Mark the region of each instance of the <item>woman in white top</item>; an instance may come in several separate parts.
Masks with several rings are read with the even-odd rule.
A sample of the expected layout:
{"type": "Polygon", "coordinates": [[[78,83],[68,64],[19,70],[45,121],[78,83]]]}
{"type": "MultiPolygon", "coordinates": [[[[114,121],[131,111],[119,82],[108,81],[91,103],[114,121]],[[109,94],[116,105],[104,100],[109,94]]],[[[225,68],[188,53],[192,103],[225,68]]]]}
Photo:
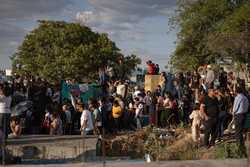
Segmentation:
{"type": "Polygon", "coordinates": [[[9,127],[11,111],[10,109],[11,101],[11,97],[7,91],[7,86],[6,86],[2,84],[0,84],[0,128],[4,133],[6,139],[8,137],[9,127]]]}

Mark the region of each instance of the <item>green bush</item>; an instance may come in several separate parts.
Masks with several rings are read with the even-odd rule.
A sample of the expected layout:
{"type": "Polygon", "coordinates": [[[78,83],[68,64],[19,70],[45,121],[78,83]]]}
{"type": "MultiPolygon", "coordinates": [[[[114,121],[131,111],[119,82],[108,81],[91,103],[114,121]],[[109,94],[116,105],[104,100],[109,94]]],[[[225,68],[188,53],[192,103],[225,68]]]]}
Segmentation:
{"type": "Polygon", "coordinates": [[[235,143],[223,143],[219,145],[218,145],[215,150],[215,158],[218,159],[231,159],[229,158],[233,159],[233,158],[237,159],[242,158],[246,158],[247,154],[246,156],[246,148],[235,143]]]}

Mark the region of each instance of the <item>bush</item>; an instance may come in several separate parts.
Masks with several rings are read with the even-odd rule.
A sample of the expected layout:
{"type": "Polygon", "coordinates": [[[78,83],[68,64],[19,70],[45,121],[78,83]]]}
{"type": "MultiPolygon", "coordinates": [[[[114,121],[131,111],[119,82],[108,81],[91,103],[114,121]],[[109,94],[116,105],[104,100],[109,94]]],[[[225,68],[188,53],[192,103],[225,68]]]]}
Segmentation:
{"type": "Polygon", "coordinates": [[[247,157],[246,152],[246,148],[235,143],[223,143],[219,145],[215,148],[215,158],[218,159],[226,159],[231,158],[231,159],[235,158],[237,159],[241,158],[245,158],[247,157]]]}

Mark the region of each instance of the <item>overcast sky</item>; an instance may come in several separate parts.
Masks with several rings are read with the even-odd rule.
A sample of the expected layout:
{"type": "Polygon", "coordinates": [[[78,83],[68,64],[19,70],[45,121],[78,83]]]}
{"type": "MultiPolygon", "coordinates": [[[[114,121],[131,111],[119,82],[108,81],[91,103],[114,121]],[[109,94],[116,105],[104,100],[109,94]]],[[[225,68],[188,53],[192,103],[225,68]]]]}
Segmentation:
{"type": "Polygon", "coordinates": [[[138,55],[144,62],[149,59],[159,64],[163,67],[167,64],[169,56],[174,50],[175,46],[176,34],[174,30],[169,32],[168,21],[171,16],[174,12],[176,0],[0,0],[0,69],[6,68],[10,68],[11,65],[9,57],[16,51],[16,49],[21,43],[25,35],[30,31],[37,26],[37,20],[41,19],[62,20],[72,22],[78,22],[89,25],[94,31],[103,32],[107,32],[112,40],[116,42],[117,46],[121,49],[123,54],[129,54],[133,53],[138,55]]]}

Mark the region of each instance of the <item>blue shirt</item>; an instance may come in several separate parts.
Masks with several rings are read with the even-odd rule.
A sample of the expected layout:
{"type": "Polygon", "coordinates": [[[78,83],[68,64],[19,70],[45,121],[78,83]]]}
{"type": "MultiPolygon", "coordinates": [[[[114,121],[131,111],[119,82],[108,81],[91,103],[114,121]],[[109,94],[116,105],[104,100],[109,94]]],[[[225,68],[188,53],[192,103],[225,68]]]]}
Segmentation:
{"type": "Polygon", "coordinates": [[[245,95],[241,94],[239,94],[235,97],[233,109],[233,114],[237,115],[238,114],[243,114],[248,112],[249,103],[248,99],[245,95]]]}

